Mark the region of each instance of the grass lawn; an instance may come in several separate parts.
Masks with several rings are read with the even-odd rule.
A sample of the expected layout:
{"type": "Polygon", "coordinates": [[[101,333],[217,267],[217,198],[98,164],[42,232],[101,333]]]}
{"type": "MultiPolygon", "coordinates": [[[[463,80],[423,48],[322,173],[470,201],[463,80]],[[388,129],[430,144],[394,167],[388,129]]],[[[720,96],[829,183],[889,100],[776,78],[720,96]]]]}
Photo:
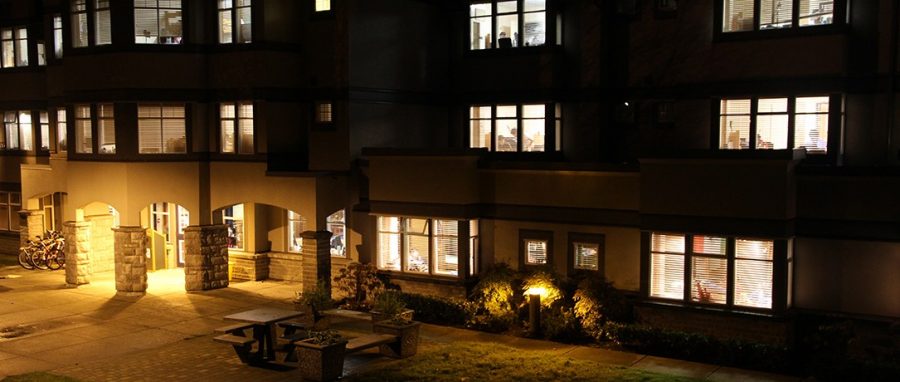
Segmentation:
{"type": "Polygon", "coordinates": [[[71,378],[47,373],[43,372],[38,372],[34,373],[31,373],[8,377],[2,380],[2,382],[79,382],[78,380],[71,378]]]}
{"type": "Polygon", "coordinates": [[[519,382],[530,381],[602,381],[606,380],[621,381],[694,381],[693,379],[649,372],[618,366],[554,355],[544,351],[522,350],[499,344],[464,342],[450,344],[429,346],[424,349],[421,344],[419,354],[410,358],[371,366],[361,373],[341,380],[362,382],[375,381],[511,381],[519,382]]]}

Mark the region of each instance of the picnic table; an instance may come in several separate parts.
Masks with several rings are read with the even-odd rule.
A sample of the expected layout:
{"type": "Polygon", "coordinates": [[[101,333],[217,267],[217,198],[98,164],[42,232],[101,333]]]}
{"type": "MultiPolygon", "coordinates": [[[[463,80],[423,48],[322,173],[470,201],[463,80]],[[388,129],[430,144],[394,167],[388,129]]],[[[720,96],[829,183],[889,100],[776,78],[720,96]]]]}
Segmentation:
{"type": "Polygon", "coordinates": [[[253,336],[258,343],[258,350],[255,357],[258,360],[268,361],[275,360],[275,349],[276,323],[305,315],[303,312],[274,308],[258,308],[251,310],[232,314],[224,317],[225,320],[242,322],[252,324],[253,336]]]}

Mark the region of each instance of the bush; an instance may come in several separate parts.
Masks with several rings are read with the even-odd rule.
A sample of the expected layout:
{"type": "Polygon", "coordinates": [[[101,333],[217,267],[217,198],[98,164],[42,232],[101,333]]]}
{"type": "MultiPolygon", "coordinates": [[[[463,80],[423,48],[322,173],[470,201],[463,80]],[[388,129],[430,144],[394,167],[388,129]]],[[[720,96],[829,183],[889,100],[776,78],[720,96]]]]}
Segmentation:
{"type": "Polygon", "coordinates": [[[555,304],[549,308],[542,310],[542,323],[544,336],[549,339],[565,342],[582,342],[585,338],[585,333],[579,320],[576,316],[572,307],[565,304],[555,304]]]}
{"type": "Polygon", "coordinates": [[[598,341],[607,340],[609,336],[606,330],[607,322],[615,322],[624,323],[631,320],[631,307],[622,293],[613,287],[612,283],[607,282],[603,279],[584,279],[578,285],[573,298],[575,302],[574,309],[575,316],[579,318],[586,334],[598,341]]]}
{"type": "Polygon", "coordinates": [[[516,311],[517,301],[521,301],[521,295],[516,296],[518,282],[516,273],[504,263],[498,263],[489,268],[482,274],[482,278],[474,288],[471,297],[464,305],[466,313],[466,326],[492,332],[502,332],[510,329],[516,321],[516,311]]]}
{"type": "Polygon", "coordinates": [[[399,296],[405,304],[407,308],[415,311],[416,320],[432,324],[460,326],[465,324],[466,320],[466,313],[463,301],[452,299],[448,299],[416,294],[400,293],[399,296]]]}
{"type": "Polygon", "coordinates": [[[350,309],[361,310],[367,310],[371,308],[370,303],[371,297],[383,288],[383,284],[377,275],[377,269],[373,264],[369,263],[364,264],[356,262],[352,262],[345,268],[341,269],[338,275],[334,277],[335,286],[347,295],[345,306],[350,309]]]}
{"type": "Polygon", "coordinates": [[[406,308],[406,304],[403,300],[399,291],[385,291],[379,294],[378,294],[373,303],[372,310],[391,317],[396,316],[403,312],[406,308]]]}
{"type": "Polygon", "coordinates": [[[555,276],[549,272],[543,271],[536,271],[526,276],[523,282],[522,290],[526,295],[530,291],[540,293],[541,295],[541,305],[545,307],[549,307],[555,302],[564,297],[561,290],[557,285],[557,281],[555,276]]]}
{"type": "Polygon", "coordinates": [[[320,280],[316,285],[315,288],[309,289],[299,293],[295,301],[301,304],[309,306],[312,310],[314,315],[318,316],[319,312],[330,309],[334,306],[334,303],[330,296],[330,292],[328,288],[325,284],[324,280],[320,280]]]}

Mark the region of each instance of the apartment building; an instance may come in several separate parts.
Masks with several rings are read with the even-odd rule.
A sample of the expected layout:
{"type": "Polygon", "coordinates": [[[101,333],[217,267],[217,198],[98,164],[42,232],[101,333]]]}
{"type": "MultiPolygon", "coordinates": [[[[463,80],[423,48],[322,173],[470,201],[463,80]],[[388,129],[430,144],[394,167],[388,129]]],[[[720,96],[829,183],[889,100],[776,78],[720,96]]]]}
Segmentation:
{"type": "Polygon", "coordinates": [[[185,265],[189,227],[222,227],[235,278],[308,281],[317,274],[300,270],[329,256],[333,271],[351,261],[371,262],[405,291],[463,297],[485,267],[502,262],[523,270],[548,268],[564,276],[603,277],[639,299],[639,319],[655,325],[785,340],[797,314],[829,314],[880,320],[900,317],[900,226],[896,92],[898,7],[894,1],[811,0],[603,1],[576,0],[370,1],[331,0],[28,1],[0,0],[2,43],[0,109],[4,116],[0,182],[0,236],[12,251],[21,237],[72,223],[91,233],[89,257],[94,271],[115,268],[116,231],[147,232],[150,270],[185,265]]]}

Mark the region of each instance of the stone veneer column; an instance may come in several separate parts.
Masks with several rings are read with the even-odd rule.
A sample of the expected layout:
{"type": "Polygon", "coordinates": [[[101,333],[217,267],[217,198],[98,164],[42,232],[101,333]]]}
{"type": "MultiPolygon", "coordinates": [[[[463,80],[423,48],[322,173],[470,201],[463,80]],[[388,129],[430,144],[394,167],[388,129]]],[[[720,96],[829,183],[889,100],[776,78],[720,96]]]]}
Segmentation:
{"type": "Polygon", "coordinates": [[[146,252],[148,240],[145,228],[132,226],[122,226],[114,229],[114,255],[116,288],[117,292],[134,293],[145,293],[147,288],[147,275],[146,252]]]}
{"type": "Polygon", "coordinates": [[[303,289],[307,290],[315,287],[319,281],[324,281],[326,286],[326,290],[331,291],[331,268],[330,241],[332,233],[328,231],[307,231],[300,234],[303,240],[301,258],[302,256],[302,277],[303,289]]]}
{"type": "Polygon", "coordinates": [[[44,231],[44,214],[42,210],[24,210],[19,212],[20,218],[20,246],[24,246],[27,240],[34,240],[37,235],[43,237],[44,231]]]}
{"type": "Polygon", "coordinates": [[[184,229],[185,265],[185,287],[187,291],[198,291],[224,288],[229,285],[228,268],[227,229],[225,225],[204,225],[200,226],[190,226],[184,229]]]}
{"type": "Polygon", "coordinates": [[[65,267],[66,283],[72,285],[80,285],[89,283],[93,271],[91,257],[92,248],[91,243],[91,231],[92,223],[84,221],[70,221],[63,224],[63,233],[65,241],[65,267]]]}

